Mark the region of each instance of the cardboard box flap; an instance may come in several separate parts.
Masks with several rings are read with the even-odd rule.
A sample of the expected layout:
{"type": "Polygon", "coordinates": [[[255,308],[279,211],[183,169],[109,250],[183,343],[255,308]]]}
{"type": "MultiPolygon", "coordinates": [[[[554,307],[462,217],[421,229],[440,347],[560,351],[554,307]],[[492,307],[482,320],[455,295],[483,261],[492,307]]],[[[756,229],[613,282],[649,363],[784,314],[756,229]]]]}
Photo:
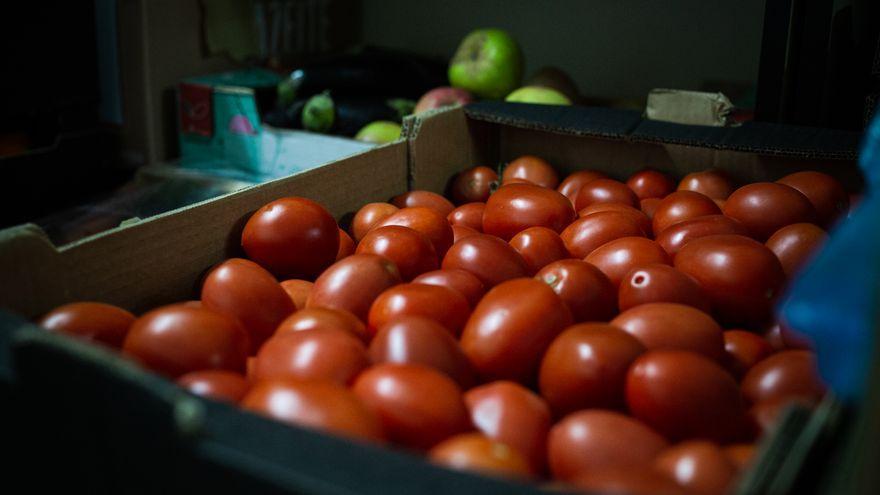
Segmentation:
{"type": "Polygon", "coordinates": [[[623,138],[639,125],[642,116],[639,111],[593,107],[546,105],[486,101],[469,104],[465,108],[466,115],[471,119],[516,127],[582,136],[614,138],[623,138]]]}

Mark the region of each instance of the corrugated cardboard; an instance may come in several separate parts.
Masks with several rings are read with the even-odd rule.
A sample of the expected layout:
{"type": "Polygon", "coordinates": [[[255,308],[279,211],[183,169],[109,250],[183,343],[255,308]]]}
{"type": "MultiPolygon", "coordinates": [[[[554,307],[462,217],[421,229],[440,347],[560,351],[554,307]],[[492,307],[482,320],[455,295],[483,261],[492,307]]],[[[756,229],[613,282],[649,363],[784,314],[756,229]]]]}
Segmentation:
{"type": "Polygon", "coordinates": [[[722,93],[715,93],[669,89],[654,89],[649,92],[646,105],[645,116],[649,119],[684,124],[721,127],[731,123],[729,118],[734,108],[732,102],[722,93]]]}

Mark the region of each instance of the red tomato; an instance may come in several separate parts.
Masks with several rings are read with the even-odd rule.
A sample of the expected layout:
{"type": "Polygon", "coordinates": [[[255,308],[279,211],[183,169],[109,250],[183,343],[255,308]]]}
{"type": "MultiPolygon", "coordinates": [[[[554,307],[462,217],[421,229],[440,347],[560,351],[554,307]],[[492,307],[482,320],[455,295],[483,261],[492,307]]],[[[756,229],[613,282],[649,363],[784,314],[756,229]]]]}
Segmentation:
{"type": "Polygon", "coordinates": [[[739,220],[749,232],[751,237],[763,242],[779,229],[789,224],[805,222],[810,224],[816,220],[816,212],[809,200],[805,196],[795,189],[785,185],[776,183],[753,183],[737,189],[727,200],[723,208],[724,215],[739,220]]]}
{"type": "Polygon", "coordinates": [[[76,302],[57,307],[46,314],[39,320],[38,324],[49,331],[60,332],[90,341],[98,342],[117,349],[121,348],[127,334],[136,317],[128,311],[113,305],[96,302],[76,302]]]}
{"type": "Polygon", "coordinates": [[[742,472],[746,471],[750,466],[754,458],[755,458],[756,448],[755,444],[733,444],[727,446],[722,449],[724,453],[730,461],[736,467],[737,471],[742,472]]]}
{"type": "Polygon", "coordinates": [[[626,184],[638,197],[641,200],[649,198],[663,198],[676,190],[676,183],[667,175],[654,169],[644,169],[630,176],[626,184]]]}
{"type": "Polygon", "coordinates": [[[680,222],[708,215],[720,214],[722,212],[712,199],[704,195],[690,191],[677,191],[667,196],[660,202],[655,210],[652,222],[653,231],[658,237],[666,229],[680,222]]]}
{"type": "Polygon", "coordinates": [[[448,222],[453,226],[458,225],[468,227],[477,231],[482,231],[482,220],[485,207],[485,203],[479,202],[473,202],[461,205],[451,212],[447,217],[448,222]]]}
{"type": "Polygon", "coordinates": [[[280,322],[295,311],[296,307],[287,293],[271,274],[255,263],[244,259],[234,258],[225,261],[213,269],[206,278],[201,290],[201,301],[205,308],[237,318],[249,333],[251,345],[251,354],[256,353],[262,343],[274,333],[280,322]]]}
{"type": "Polygon", "coordinates": [[[848,212],[850,203],[849,196],[840,182],[826,174],[814,171],[801,171],[789,175],[776,182],[786,185],[799,191],[810,201],[817,213],[817,219],[822,226],[829,227],[839,218],[848,212]]]}
{"type": "Polygon", "coordinates": [[[776,353],[764,359],[751,367],[744,377],[741,384],[743,396],[753,403],[776,399],[802,398],[814,401],[818,401],[825,395],[826,387],[819,374],[814,353],[809,351],[801,350],[789,350],[776,353]]]}
{"type": "Polygon", "coordinates": [[[231,317],[206,309],[177,304],[157,308],[143,315],[132,324],[123,344],[123,352],[153,371],[175,378],[192,371],[216,369],[244,372],[249,346],[248,335],[238,321],[231,317]]]}
{"type": "Polygon", "coordinates": [[[290,298],[294,305],[296,310],[300,310],[304,308],[305,304],[314,284],[309,281],[298,279],[291,279],[280,282],[280,284],[290,298]]]}
{"type": "Polygon", "coordinates": [[[692,173],[685,176],[680,182],[678,186],[679,191],[687,190],[697,192],[713,199],[726,200],[735,189],[732,182],[724,171],[711,169],[703,171],[692,173]]]}
{"type": "Polygon", "coordinates": [[[668,445],[666,440],[646,425],[635,419],[616,412],[597,409],[589,409],[570,414],[552,428],[548,438],[548,459],[552,473],[557,478],[563,480],[571,480],[579,476],[587,476],[593,472],[612,467],[629,468],[649,468],[654,457],[668,445]]]}
{"type": "Polygon", "coordinates": [[[568,257],[569,254],[560,236],[554,231],[545,227],[530,227],[516,234],[509,243],[523,258],[529,269],[529,274],[533,275],[549,263],[568,257]]]}
{"type": "Polygon", "coordinates": [[[808,337],[790,328],[783,321],[775,321],[767,330],[763,336],[775,351],[790,349],[799,349],[814,350],[813,344],[808,337]]]}
{"type": "Polygon", "coordinates": [[[542,473],[546,465],[546,440],[551,424],[551,415],[547,404],[542,398],[521,385],[507,381],[497,381],[474,388],[465,394],[464,399],[470,414],[471,421],[478,430],[491,439],[508,445],[523,455],[534,473],[542,473]]]}
{"type": "Polygon", "coordinates": [[[677,303],[691,306],[709,314],[710,310],[708,299],[696,281],[691,277],[667,265],[661,264],[649,264],[637,267],[627,273],[621,282],[618,293],[618,305],[621,311],[625,311],[636,306],[647,303],[660,302],[677,303]]]}
{"type": "Polygon", "coordinates": [[[522,179],[545,188],[555,189],[559,183],[559,179],[557,173],[547,161],[535,156],[524,155],[508,163],[503,171],[502,178],[502,184],[506,184],[512,179],[522,179]]]}
{"type": "Polygon", "coordinates": [[[586,262],[579,260],[566,259],[550,263],[538,272],[535,278],[545,283],[552,288],[570,310],[575,321],[604,321],[609,319],[617,312],[615,292],[613,285],[606,275],[594,266],[586,262]]]}
{"type": "Polygon", "coordinates": [[[477,166],[465,170],[459,173],[452,182],[450,190],[453,201],[457,204],[462,204],[472,202],[485,202],[489,197],[492,183],[498,180],[497,172],[485,166],[477,166]]]}
{"type": "Polygon", "coordinates": [[[801,408],[812,409],[815,404],[812,400],[802,397],[793,396],[766,400],[756,403],[749,409],[748,414],[758,431],[759,435],[766,435],[775,430],[785,411],[792,408],[801,408]]]}
{"type": "Polygon", "coordinates": [[[419,364],[430,367],[444,373],[454,380],[465,390],[474,384],[475,378],[471,365],[455,339],[445,327],[433,320],[418,316],[399,316],[380,328],[370,344],[369,355],[372,363],[377,364],[385,362],[419,364]]]}
{"type": "Polygon", "coordinates": [[[827,238],[825,231],[815,225],[807,223],[798,223],[783,227],[774,233],[765,244],[778,258],[787,277],[791,278],[808,262],[824,243],[827,238]]]}
{"type": "Polygon", "coordinates": [[[469,430],[469,419],[460,389],[453,380],[441,373],[425,366],[410,364],[382,363],[367,369],[355,381],[352,390],[370,409],[376,412],[388,437],[394,442],[405,447],[426,450],[451,436],[469,430]]]}
{"type": "Polygon", "coordinates": [[[617,291],[625,275],[634,268],[645,265],[654,263],[669,264],[669,259],[665,251],[654,241],[641,237],[622,237],[606,243],[594,250],[583,260],[594,265],[602,271],[609,279],[617,291]]]}
{"type": "Polygon", "coordinates": [[[490,288],[506,280],[528,276],[528,266],[519,253],[508,244],[497,237],[485,234],[475,234],[462,239],[451,248],[444,258],[441,265],[443,269],[462,269],[473,274],[483,283],[485,287],[490,288]]]}
{"type": "Polygon", "coordinates": [[[430,240],[423,234],[411,228],[393,225],[374,228],[362,239],[357,248],[357,254],[369,253],[383,256],[395,263],[403,280],[410,280],[422,273],[437,269],[439,265],[438,257],[430,240]]]}
{"type": "Polygon", "coordinates": [[[770,317],[773,303],[784,281],[784,272],[776,256],[765,246],[747,237],[735,235],[713,235],[692,240],[679,251],[674,260],[675,268],[695,278],[709,298],[714,311],[724,321],[735,324],[740,323],[745,324],[762,322],[770,317]]]}
{"type": "Polygon", "coordinates": [[[372,254],[354,254],[334,264],[318,277],[306,303],[306,307],[324,307],[349,311],[362,321],[366,321],[370,307],[378,295],[386,289],[401,282],[399,273],[394,263],[384,257],[372,254]]]}
{"type": "Polygon", "coordinates": [[[622,203],[634,207],[638,207],[639,203],[639,199],[633,191],[623,183],[612,179],[603,178],[591,181],[583,185],[578,192],[575,202],[575,210],[579,211],[595,203],[622,203]]]}
{"type": "Polygon", "coordinates": [[[737,469],[717,444],[706,441],[688,441],[672,446],[660,453],[654,462],[655,468],[691,493],[703,495],[715,495],[729,492],[737,475],[737,469]]]}
{"type": "Polygon", "coordinates": [[[643,304],[624,311],[610,323],[636,337],[647,349],[670,349],[691,351],[700,354],[717,362],[725,362],[724,341],[721,327],[707,314],[691,306],[673,303],[659,302],[643,304]]]}
{"type": "Polygon", "coordinates": [[[403,316],[422,316],[435,321],[442,325],[453,335],[459,335],[470,314],[470,308],[468,302],[462,294],[452,289],[442,286],[410,283],[395,286],[388,289],[378,296],[370,308],[368,320],[368,332],[373,335],[382,327],[396,318],[403,316]]]}
{"type": "Polygon", "coordinates": [[[477,234],[481,233],[481,232],[469,227],[461,225],[452,225],[453,237],[453,244],[458,242],[462,239],[471,235],[477,234]]]}
{"type": "Polygon", "coordinates": [[[376,227],[395,225],[411,228],[423,234],[431,241],[438,256],[442,258],[453,243],[454,238],[452,229],[444,215],[439,215],[432,209],[421,207],[403,208],[377,224],[376,227]]]}
{"type": "Polygon", "coordinates": [[[728,330],[723,332],[728,367],[736,377],[741,377],[751,368],[757,363],[773,353],[773,349],[767,341],[759,335],[743,330],[728,330]]]}
{"type": "Polygon", "coordinates": [[[746,236],[748,232],[744,226],[738,220],[722,215],[706,215],[677,223],[667,228],[663,232],[656,236],[656,240],[670,256],[674,257],[683,246],[695,239],[711,235],[730,234],[746,236]]]}
{"type": "Polygon", "coordinates": [[[263,381],[255,384],[242,401],[242,407],[280,421],[299,426],[324,431],[329,433],[359,440],[382,442],[384,437],[380,423],[376,415],[348,389],[335,383],[317,380],[303,381],[287,379],[263,381]]]}
{"type": "Polygon", "coordinates": [[[404,193],[393,198],[391,203],[399,209],[411,207],[425,207],[433,210],[440,215],[444,217],[448,216],[456,207],[447,199],[441,195],[430,191],[422,190],[415,190],[404,193]]]}
{"type": "Polygon", "coordinates": [[[241,244],[248,257],[277,276],[287,278],[312,278],[333,263],[339,250],[339,238],[338,227],[333,217],[319,204],[308,199],[296,197],[287,197],[270,202],[259,209],[249,218],[242,233],[241,244]]]}
{"type": "Polygon", "coordinates": [[[639,221],[630,215],[615,211],[603,211],[580,218],[572,223],[561,233],[561,237],[572,257],[582,259],[599,247],[606,243],[619,238],[634,236],[644,236],[644,232],[639,225],[639,221]]]}
{"type": "Polygon", "coordinates": [[[636,338],[612,325],[600,323],[582,323],[568,328],[553,341],[543,358],[539,374],[540,391],[558,418],[579,409],[597,408],[618,409],[624,406],[624,385],[628,367],[646,349],[636,338]]]}
{"type": "Polygon", "coordinates": [[[662,200],[661,198],[648,198],[640,201],[640,210],[652,221],[657,208],[662,200]]]}
{"type": "Polygon", "coordinates": [[[461,335],[461,347],[483,379],[508,379],[525,383],[534,378],[544,352],[556,336],[572,322],[571,313],[559,297],[545,283],[531,279],[518,279],[505,282],[490,290],[475,308],[461,335]]]}
{"type": "Polygon", "coordinates": [[[578,212],[578,216],[582,218],[592,214],[604,211],[616,211],[629,216],[635,220],[646,236],[652,234],[652,225],[651,221],[645,213],[640,210],[621,203],[595,203],[578,212]]]}
{"type": "Polygon", "coordinates": [[[637,467],[611,467],[594,470],[587,474],[576,477],[570,481],[573,485],[590,493],[613,495],[690,495],[685,490],[672,481],[658,473],[643,466],[637,467]]]}
{"type": "Polygon", "coordinates": [[[178,378],[177,383],[188,391],[196,395],[219,401],[238,403],[248,391],[249,385],[245,377],[240,373],[222,370],[202,370],[188,373],[178,378]]]}
{"type": "Polygon", "coordinates": [[[354,240],[358,242],[375,226],[399,210],[396,206],[386,203],[369,203],[363,206],[354,216],[351,227],[354,240]]]}
{"type": "Polygon", "coordinates": [[[533,226],[543,226],[559,232],[575,219],[576,214],[567,198],[554,190],[530,184],[512,184],[503,186],[491,195],[485,206],[482,222],[482,231],[487,234],[495,235],[505,240],[509,240],[519,232],[533,226]]]}
{"type": "Polygon", "coordinates": [[[518,478],[526,478],[534,475],[525,458],[518,451],[503,443],[494,440],[480,433],[464,433],[449,438],[432,448],[428,454],[429,459],[435,463],[456,470],[472,471],[492,476],[502,476],[518,478]]]}
{"type": "Polygon", "coordinates": [[[565,178],[559,185],[557,189],[560,193],[567,197],[574,207],[577,195],[583,185],[596,179],[605,178],[605,174],[601,172],[589,170],[581,170],[572,173],[565,178]]]}
{"type": "Polygon", "coordinates": [[[335,261],[336,261],[355,253],[355,243],[347,233],[339,227],[339,233],[340,239],[337,254],[335,261]]]}
{"type": "Polygon", "coordinates": [[[669,439],[678,440],[693,438],[701,438],[719,441],[730,441],[742,435],[746,424],[744,406],[737,383],[730,374],[714,361],[694,352],[673,350],[650,350],[638,358],[629,369],[626,384],[627,404],[632,415],[654,428],[669,439]]]}
{"type": "Polygon", "coordinates": [[[424,273],[413,279],[413,283],[418,283],[443,286],[457,291],[463,295],[468,301],[471,308],[475,307],[486,291],[482,282],[474,275],[467,271],[459,269],[443,269],[424,273]]]}
{"type": "Polygon", "coordinates": [[[361,341],[345,330],[319,328],[307,331],[291,332],[270,339],[260,348],[255,365],[254,376],[257,380],[267,380],[288,378],[306,380],[327,380],[343,385],[349,384],[359,372],[370,364],[366,349],[361,341]]]}
{"type": "Polygon", "coordinates": [[[315,329],[328,330],[339,330],[347,332],[363,341],[368,341],[369,337],[364,324],[350,312],[342,309],[334,309],[322,307],[311,307],[297,311],[280,323],[275,332],[274,336],[280,336],[289,333],[306,331],[315,329]]]}

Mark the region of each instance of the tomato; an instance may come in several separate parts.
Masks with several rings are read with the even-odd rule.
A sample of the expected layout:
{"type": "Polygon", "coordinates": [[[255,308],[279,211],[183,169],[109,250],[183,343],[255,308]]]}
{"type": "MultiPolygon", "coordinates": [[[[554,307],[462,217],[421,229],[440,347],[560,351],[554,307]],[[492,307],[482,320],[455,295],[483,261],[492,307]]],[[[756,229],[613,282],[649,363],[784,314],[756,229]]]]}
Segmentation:
{"type": "Polygon", "coordinates": [[[641,237],[622,237],[606,243],[597,248],[584,258],[585,261],[594,265],[602,271],[609,279],[617,291],[625,275],[634,268],[644,265],[654,263],[669,264],[668,255],[655,241],[641,237]]]}
{"type": "Polygon", "coordinates": [[[322,307],[310,307],[298,311],[291,315],[280,323],[275,332],[274,336],[279,336],[289,333],[306,331],[315,329],[328,330],[341,330],[347,332],[363,341],[368,341],[369,337],[364,324],[350,312],[342,309],[334,309],[322,307]]]}
{"type": "Polygon", "coordinates": [[[368,332],[373,335],[383,326],[398,317],[406,315],[413,316],[422,316],[433,320],[444,326],[449,332],[455,336],[459,335],[470,314],[470,308],[468,302],[462,294],[452,289],[442,286],[410,283],[395,286],[388,289],[378,296],[370,308],[368,320],[368,332]]]}
{"type": "Polygon", "coordinates": [[[506,280],[528,276],[528,267],[525,261],[519,253],[507,243],[497,237],[484,234],[475,234],[462,239],[451,248],[444,258],[441,265],[443,269],[462,269],[475,275],[488,289],[506,280]]]}
{"type": "Polygon", "coordinates": [[[451,196],[455,204],[462,204],[472,202],[485,202],[489,197],[491,189],[492,183],[498,180],[497,172],[485,166],[477,166],[465,170],[459,173],[452,182],[450,190],[451,196]]]}
{"type": "Polygon", "coordinates": [[[488,380],[497,379],[508,379],[525,383],[530,382],[535,376],[542,356],[552,341],[561,331],[572,323],[571,313],[560,298],[545,283],[532,279],[515,279],[500,284],[488,292],[475,308],[462,333],[460,342],[463,350],[471,361],[479,375],[488,380]]]}
{"type": "Polygon", "coordinates": [[[652,221],[657,208],[662,200],[661,198],[648,198],[640,201],[639,207],[642,212],[652,221]]]}
{"type": "Polygon", "coordinates": [[[658,236],[666,229],[680,222],[708,215],[720,214],[722,212],[712,199],[702,194],[690,191],[677,191],[667,196],[658,204],[653,216],[652,225],[654,234],[658,236]]]}
{"type": "Polygon", "coordinates": [[[628,187],[624,184],[613,179],[601,178],[589,182],[582,186],[577,195],[575,202],[575,210],[579,211],[595,203],[611,203],[615,202],[624,204],[635,207],[639,206],[639,200],[635,193],[628,187]]]}
{"type": "Polygon", "coordinates": [[[746,471],[750,466],[755,456],[757,450],[755,444],[733,444],[724,447],[722,450],[732,464],[736,467],[737,471],[742,472],[746,471]]]}
{"type": "Polygon", "coordinates": [[[606,178],[605,174],[601,172],[589,170],[582,170],[571,173],[558,186],[557,191],[567,197],[574,207],[577,195],[583,185],[596,179],[602,178],[606,178]]]}
{"type": "Polygon", "coordinates": [[[723,211],[724,215],[739,220],[747,229],[751,237],[763,242],[779,229],[789,224],[806,222],[811,223],[815,221],[816,215],[815,209],[807,198],[797,190],[786,185],[775,183],[753,183],[737,189],[726,201],[723,211]]]}
{"type": "Polygon", "coordinates": [[[785,411],[791,408],[801,408],[812,409],[815,405],[814,401],[803,397],[793,396],[766,400],[756,403],[749,409],[748,414],[758,431],[759,435],[765,435],[775,430],[785,411]]]}
{"type": "Polygon", "coordinates": [[[518,478],[532,477],[533,473],[525,458],[518,451],[503,443],[499,442],[479,433],[464,433],[452,437],[445,440],[431,449],[428,454],[429,459],[435,463],[456,470],[472,471],[492,476],[506,476],[518,478]]]}
{"type": "Polygon", "coordinates": [[[123,343],[122,351],[151,370],[173,378],[194,371],[217,369],[244,372],[250,344],[247,333],[238,321],[231,317],[206,309],[176,304],[157,308],[143,315],[133,323],[123,343]]]}
{"type": "Polygon", "coordinates": [[[654,471],[644,467],[608,467],[592,471],[587,474],[575,477],[570,481],[573,485],[590,493],[612,495],[688,495],[689,493],[669,479],[654,471]]]}
{"type": "Polygon", "coordinates": [[[564,243],[556,232],[546,227],[530,227],[516,234],[509,243],[522,257],[528,266],[529,274],[533,275],[549,263],[568,257],[569,255],[564,243]]]}
{"type": "Polygon", "coordinates": [[[372,363],[376,364],[385,362],[419,364],[432,368],[444,373],[454,380],[463,388],[468,388],[475,383],[474,373],[470,364],[456,340],[445,327],[431,319],[418,316],[400,316],[391,320],[379,329],[369,346],[369,355],[372,363]]]}
{"type": "Polygon", "coordinates": [[[850,204],[849,196],[840,182],[826,174],[814,171],[800,171],[781,178],[777,182],[796,189],[810,201],[817,213],[817,220],[824,227],[830,227],[839,218],[848,212],[850,204]]]}
{"type": "Polygon", "coordinates": [[[410,228],[394,225],[373,228],[359,243],[356,252],[360,254],[374,254],[383,256],[395,263],[403,280],[410,280],[422,273],[437,269],[439,265],[438,257],[430,240],[423,234],[410,228]]]}
{"type": "Polygon", "coordinates": [[[561,232],[561,237],[572,257],[582,259],[602,245],[618,238],[634,236],[645,236],[644,232],[639,225],[639,221],[626,213],[614,211],[604,211],[591,214],[576,220],[561,232]]]}
{"type": "Polygon", "coordinates": [[[287,278],[312,278],[333,263],[339,250],[339,238],[338,227],[333,217],[319,204],[308,199],[296,197],[287,197],[270,202],[259,209],[249,218],[242,232],[241,244],[248,257],[277,276],[287,278]]]}
{"type": "Polygon", "coordinates": [[[667,265],[654,263],[639,266],[629,271],[624,277],[620,285],[618,293],[618,305],[621,311],[625,311],[633,307],[647,303],[660,302],[677,303],[691,306],[709,314],[710,310],[708,299],[696,281],[691,277],[667,265]]]}
{"type": "Polygon", "coordinates": [[[667,228],[661,233],[655,239],[671,257],[675,256],[682,247],[692,240],[711,235],[730,234],[746,236],[748,232],[741,222],[732,218],[722,215],[706,215],[679,222],[667,228]]]}
{"type": "Polygon", "coordinates": [[[566,259],[550,263],[538,272],[535,278],[547,284],[562,300],[571,312],[574,320],[578,322],[587,321],[604,321],[609,319],[617,312],[615,290],[607,276],[594,266],[586,262],[579,260],[566,259]]]}
{"type": "Polygon", "coordinates": [[[443,217],[447,217],[456,208],[450,201],[441,195],[430,191],[422,190],[413,190],[394,197],[391,202],[395,206],[400,209],[411,207],[425,207],[433,210],[443,217]]]}
{"type": "Polygon", "coordinates": [[[819,374],[814,353],[806,350],[789,350],[776,353],[762,360],[750,368],[743,378],[741,385],[744,397],[753,403],[775,399],[785,399],[797,397],[818,401],[825,395],[826,387],[819,374]]]}
{"type": "Polygon", "coordinates": [[[461,205],[452,211],[447,217],[448,222],[453,226],[459,225],[471,228],[477,231],[482,231],[482,220],[485,207],[485,203],[479,202],[473,202],[461,205]]]}
{"type": "Polygon", "coordinates": [[[462,239],[468,236],[481,233],[481,232],[469,227],[461,225],[452,225],[453,237],[453,244],[458,242],[462,239]]]}
{"type": "Polygon", "coordinates": [[[459,388],[454,381],[445,375],[428,367],[414,364],[383,363],[368,368],[355,381],[352,390],[370,409],[376,412],[388,437],[394,442],[403,446],[423,450],[427,450],[445,439],[469,429],[468,414],[459,388]]]}
{"type": "Polygon", "coordinates": [[[393,225],[408,227],[423,234],[431,241],[438,256],[442,258],[453,243],[454,238],[452,229],[444,215],[439,215],[432,209],[421,207],[412,207],[399,210],[376,225],[378,227],[393,225]]]}
{"type": "Polygon", "coordinates": [[[765,246],[747,237],[735,235],[713,235],[692,240],[679,250],[674,259],[675,268],[695,278],[709,298],[714,311],[725,322],[733,324],[762,323],[770,317],[773,303],[784,281],[784,272],[776,256],[765,246]]]}
{"type": "Polygon", "coordinates": [[[624,384],[628,367],[646,348],[633,336],[612,325],[600,323],[583,323],[569,327],[554,340],[544,355],[539,374],[539,385],[541,394],[558,417],[580,409],[597,408],[618,409],[624,406],[624,384]]]}
{"type": "Polygon", "coordinates": [[[676,190],[676,183],[667,175],[654,169],[644,169],[634,174],[627,180],[626,184],[637,196],[641,200],[649,198],[663,198],[676,190]]]}
{"type": "Polygon", "coordinates": [[[257,380],[292,378],[306,380],[327,380],[343,385],[349,384],[357,374],[370,364],[364,344],[357,338],[347,331],[327,328],[319,328],[306,331],[290,332],[270,339],[260,348],[255,365],[254,376],[257,380]]]}
{"type": "Polygon", "coordinates": [[[309,281],[298,279],[290,279],[281,282],[280,285],[288,295],[293,303],[296,310],[300,310],[304,308],[305,304],[314,284],[309,281]]]}
{"type": "Polygon", "coordinates": [[[550,408],[542,398],[523,386],[509,381],[496,381],[472,389],[465,394],[464,399],[469,411],[471,421],[477,430],[491,439],[508,445],[523,455],[534,473],[542,473],[546,465],[546,440],[551,424],[550,408]]]}
{"type": "Polygon", "coordinates": [[[545,188],[555,189],[559,183],[559,179],[557,173],[547,161],[535,156],[524,155],[508,163],[503,171],[502,178],[502,184],[506,184],[512,179],[522,179],[545,188]]]}
{"type": "Polygon", "coordinates": [[[678,191],[691,191],[699,193],[713,199],[726,200],[735,189],[732,182],[724,171],[711,169],[686,175],[679,183],[678,191]]]}
{"type": "Polygon", "coordinates": [[[362,321],[366,321],[369,310],[376,297],[387,288],[400,283],[400,275],[394,263],[384,257],[372,254],[355,254],[336,263],[330,267],[317,279],[306,303],[306,307],[325,307],[349,311],[362,321]]]}
{"type": "Polygon", "coordinates": [[[201,300],[205,308],[232,316],[238,319],[249,333],[251,345],[251,354],[255,354],[260,345],[274,333],[280,322],[295,311],[296,307],[287,293],[271,274],[255,263],[248,260],[234,258],[225,261],[214,268],[205,279],[201,293],[201,300]]]}
{"type": "Polygon", "coordinates": [[[280,421],[299,426],[359,440],[382,442],[384,437],[380,423],[376,415],[353,393],[343,386],[331,382],[316,380],[305,381],[286,379],[284,380],[269,380],[256,383],[242,400],[242,407],[280,421]]]}
{"type": "Polygon", "coordinates": [[[725,360],[723,332],[720,326],[707,314],[691,306],[673,303],[659,302],[639,305],[624,311],[609,323],[622,329],[635,337],[648,349],[668,349],[685,350],[698,353],[719,363],[725,360]]]}
{"type": "Polygon", "coordinates": [[[734,440],[743,434],[746,423],[744,406],[737,383],[732,376],[714,361],[694,352],[674,350],[650,350],[638,358],[629,369],[626,382],[626,397],[630,413],[671,440],[698,438],[720,441],[734,440]]]}
{"type": "Polygon", "coordinates": [[[463,295],[468,301],[471,308],[475,307],[486,291],[482,282],[473,274],[464,270],[458,269],[443,269],[424,273],[413,279],[413,283],[418,283],[443,286],[457,291],[463,295]]]}
{"type": "Polygon", "coordinates": [[[249,383],[241,373],[223,370],[202,370],[188,373],[181,376],[177,379],[177,383],[188,391],[196,395],[219,401],[238,403],[248,391],[249,383]]]}
{"type": "Polygon", "coordinates": [[[485,206],[482,223],[483,232],[508,240],[521,231],[534,226],[543,226],[560,233],[577,215],[566,197],[554,190],[530,184],[511,184],[503,186],[491,195],[485,206]]]}
{"type": "Polygon", "coordinates": [[[728,330],[723,332],[728,367],[736,377],[741,377],[751,368],[757,363],[773,353],[773,349],[767,341],[760,336],[748,331],[742,330],[728,330]]]}
{"type": "Polygon", "coordinates": [[[775,351],[790,349],[801,349],[814,350],[813,344],[808,337],[790,328],[783,321],[775,321],[767,330],[763,336],[775,351]]]}
{"type": "Polygon", "coordinates": [[[340,228],[339,233],[340,240],[339,241],[339,246],[336,257],[335,261],[336,261],[355,253],[355,243],[351,238],[345,231],[340,228]]]}
{"type": "Polygon", "coordinates": [[[396,206],[386,203],[379,202],[377,203],[369,203],[360,208],[353,218],[351,227],[354,240],[358,242],[375,226],[399,210],[396,206]]]}
{"type": "Polygon", "coordinates": [[[39,325],[50,331],[63,333],[87,340],[101,343],[116,349],[120,349],[127,334],[136,317],[127,310],[108,304],[96,302],[76,302],[57,307],[46,314],[38,321],[39,325]]]}
{"type": "Polygon", "coordinates": [[[807,223],[798,223],[785,226],[774,233],[765,244],[778,258],[787,277],[791,278],[808,262],[824,243],[827,238],[825,231],[813,224],[807,223]]]}
{"type": "Polygon", "coordinates": [[[548,439],[548,459],[552,473],[557,479],[570,480],[579,476],[587,476],[593,472],[612,467],[629,468],[649,468],[654,457],[668,445],[666,440],[646,425],[635,419],[616,412],[597,409],[589,409],[572,413],[559,422],[551,429],[548,439]]]}
{"type": "Polygon", "coordinates": [[[691,493],[706,495],[715,495],[729,492],[737,475],[737,468],[728,458],[719,446],[712,442],[697,440],[685,442],[672,446],[660,453],[654,462],[655,469],[664,474],[691,493]]]}
{"type": "Polygon", "coordinates": [[[645,213],[640,210],[621,203],[595,203],[581,210],[577,215],[582,218],[592,214],[604,211],[616,211],[625,214],[635,220],[646,236],[652,234],[652,225],[651,221],[645,213]]]}

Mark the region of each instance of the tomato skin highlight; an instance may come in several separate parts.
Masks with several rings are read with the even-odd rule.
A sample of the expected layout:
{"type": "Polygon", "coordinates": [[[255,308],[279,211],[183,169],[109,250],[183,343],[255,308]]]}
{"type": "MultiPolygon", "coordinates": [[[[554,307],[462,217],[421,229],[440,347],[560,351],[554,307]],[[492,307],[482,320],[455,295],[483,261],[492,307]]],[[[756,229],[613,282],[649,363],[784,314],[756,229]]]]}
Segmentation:
{"type": "Polygon", "coordinates": [[[40,326],[50,331],[64,333],[78,338],[103,344],[115,349],[121,348],[129,329],[136,319],[135,315],[124,309],[108,304],[96,302],[75,302],[56,307],[44,315],[38,322],[40,326]]]}
{"type": "Polygon", "coordinates": [[[247,379],[240,373],[222,370],[202,370],[188,373],[179,377],[177,383],[190,392],[197,395],[215,400],[233,403],[237,403],[244,397],[250,386],[247,379]]]}

